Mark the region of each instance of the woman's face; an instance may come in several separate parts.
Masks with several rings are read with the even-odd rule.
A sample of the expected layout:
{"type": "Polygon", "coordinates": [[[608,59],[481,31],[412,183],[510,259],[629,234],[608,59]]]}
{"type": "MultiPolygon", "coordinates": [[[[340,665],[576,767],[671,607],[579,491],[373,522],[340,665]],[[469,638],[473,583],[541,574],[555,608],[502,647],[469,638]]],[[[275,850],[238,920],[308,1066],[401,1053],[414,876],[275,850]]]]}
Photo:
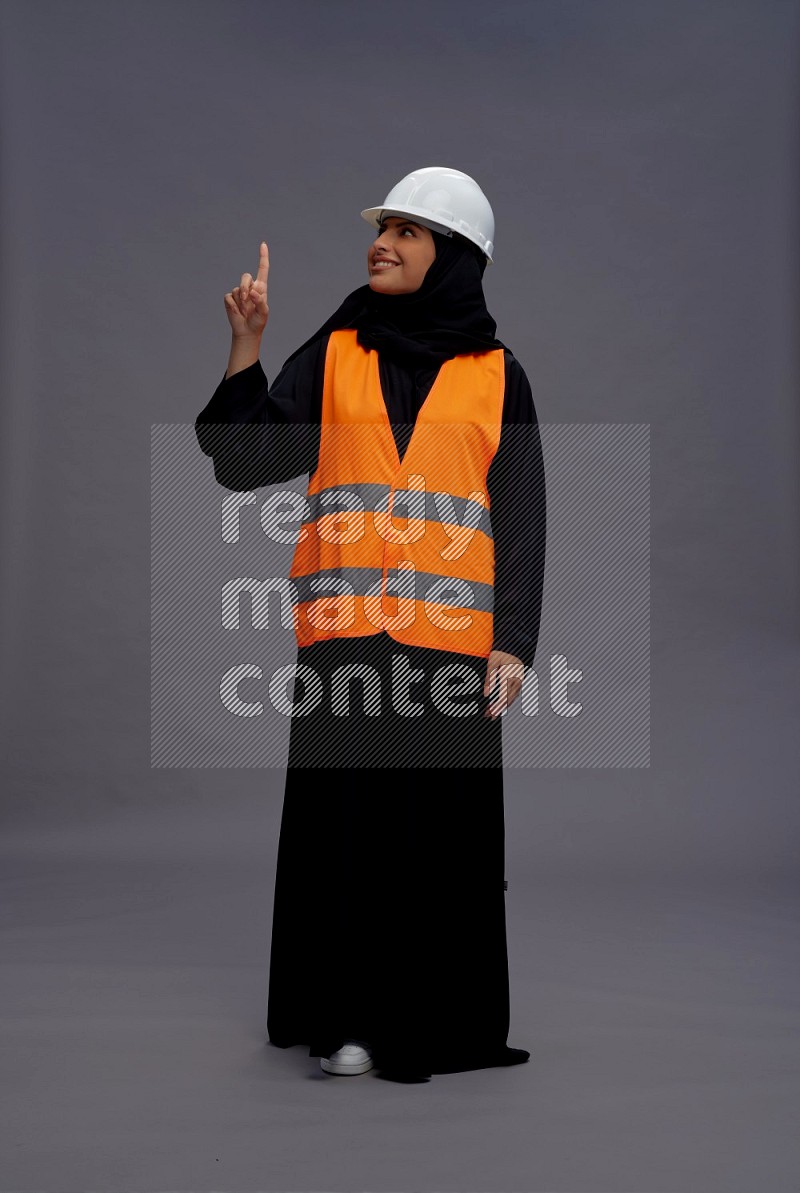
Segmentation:
{"type": "Polygon", "coordinates": [[[398,294],[416,291],[420,286],[429,267],[435,259],[436,251],[434,237],[429,229],[404,218],[391,216],[385,218],[380,225],[378,234],[368,251],[369,286],[377,293],[398,294]]]}

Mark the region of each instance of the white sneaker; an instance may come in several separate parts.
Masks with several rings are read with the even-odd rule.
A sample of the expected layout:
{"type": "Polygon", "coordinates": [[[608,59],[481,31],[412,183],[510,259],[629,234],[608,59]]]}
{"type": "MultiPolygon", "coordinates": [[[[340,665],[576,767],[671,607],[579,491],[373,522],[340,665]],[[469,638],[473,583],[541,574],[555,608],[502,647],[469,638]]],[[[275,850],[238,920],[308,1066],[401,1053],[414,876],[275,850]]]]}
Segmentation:
{"type": "Polygon", "coordinates": [[[373,1068],[373,1062],[371,1052],[368,1048],[349,1040],[337,1051],[332,1054],[330,1058],[320,1057],[320,1065],[323,1071],[336,1075],[361,1074],[373,1068]]]}

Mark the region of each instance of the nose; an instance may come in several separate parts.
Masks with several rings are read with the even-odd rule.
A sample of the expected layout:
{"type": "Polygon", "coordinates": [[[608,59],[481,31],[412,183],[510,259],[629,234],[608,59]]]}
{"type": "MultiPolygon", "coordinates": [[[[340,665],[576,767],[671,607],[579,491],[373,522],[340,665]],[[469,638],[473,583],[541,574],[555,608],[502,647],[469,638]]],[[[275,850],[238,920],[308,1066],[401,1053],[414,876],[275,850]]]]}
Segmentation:
{"type": "Polygon", "coordinates": [[[386,235],[386,230],[377,236],[374,242],[374,248],[376,253],[384,252],[388,252],[388,246],[383,239],[386,235]]]}

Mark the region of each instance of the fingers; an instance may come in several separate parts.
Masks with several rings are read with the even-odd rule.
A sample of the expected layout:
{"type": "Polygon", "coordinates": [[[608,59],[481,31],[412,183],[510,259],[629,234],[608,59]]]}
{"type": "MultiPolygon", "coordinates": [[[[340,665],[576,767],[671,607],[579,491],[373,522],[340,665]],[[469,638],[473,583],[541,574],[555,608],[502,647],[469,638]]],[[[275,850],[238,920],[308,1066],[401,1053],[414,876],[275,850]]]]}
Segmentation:
{"type": "Polygon", "coordinates": [[[244,274],[241,283],[225,296],[227,306],[229,297],[241,314],[246,316],[255,308],[263,313],[267,312],[266,291],[265,283],[257,281],[253,282],[251,275],[244,274]]]}
{"type": "Polygon", "coordinates": [[[262,241],[260,245],[259,265],[257,273],[257,281],[262,282],[266,285],[269,267],[269,254],[268,247],[265,241],[262,241]]]}
{"type": "MultiPolygon", "coordinates": [[[[491,697],[494,690],[494,698],[486,708],[484,714],[485,717],[494,718],[498,713],[498,697],[499,693],[495,690],[496,681],[498,677],[497,672],[500,665],[499,661],[491,655],[488,662],[486,675],[483,692],[484,697],[491,697]]],[[[502,690],[502,684],[497,686],[502,690]]]]}
{"type": "Polygon", "coordinates": [[[484,715],[488,717],[502,716],[516,699],[522,689],[523,677],[523,668],[520,660],[510,654],[492,651],[489,656],[483,692],[485,697],[492,697],[484,715]]]}
{"type": "Polygon", "coordinates": [[[484,716],[492,718],[503,715],[514,702],[520,693],[522,686],[522,680],[510,677],[499,683],[497,693],[484,712],[484,716]]]}
{"type": "Polygon", "coordinates": [[[249,272],[242,273],[239,285],[233,288],[224,298],[226,309],[231,311],[236,310],[247,320],[256,310],[261,315],[268,315],[267,296],[267,281],[269,266],[269,253],[267,243],[263,240],[260,245],[259,265],[255,281],[249,272]]]}
{"type": "Polygon", "coordinates": [[[252,275],[248,273],[243,273],[240,282],[240,286],[234,290],[234,294],[239,291],[240,298],[242,303],[246,303],[249,296],[250,289],[252,285],[253,281],[252,275]]]}

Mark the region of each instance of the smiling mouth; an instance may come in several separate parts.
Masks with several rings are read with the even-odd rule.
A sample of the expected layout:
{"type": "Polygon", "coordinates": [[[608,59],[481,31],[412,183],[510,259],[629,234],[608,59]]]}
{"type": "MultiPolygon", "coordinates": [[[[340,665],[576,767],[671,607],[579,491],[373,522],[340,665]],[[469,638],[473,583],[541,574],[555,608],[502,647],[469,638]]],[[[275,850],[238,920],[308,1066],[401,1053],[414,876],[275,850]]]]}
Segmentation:
{"type": "Polygon", "coordinates": [[[384,271],[393,267],[397,267],[399,263],[387,261],[377,261],[373,262],[372,271],[384,271]]]}

